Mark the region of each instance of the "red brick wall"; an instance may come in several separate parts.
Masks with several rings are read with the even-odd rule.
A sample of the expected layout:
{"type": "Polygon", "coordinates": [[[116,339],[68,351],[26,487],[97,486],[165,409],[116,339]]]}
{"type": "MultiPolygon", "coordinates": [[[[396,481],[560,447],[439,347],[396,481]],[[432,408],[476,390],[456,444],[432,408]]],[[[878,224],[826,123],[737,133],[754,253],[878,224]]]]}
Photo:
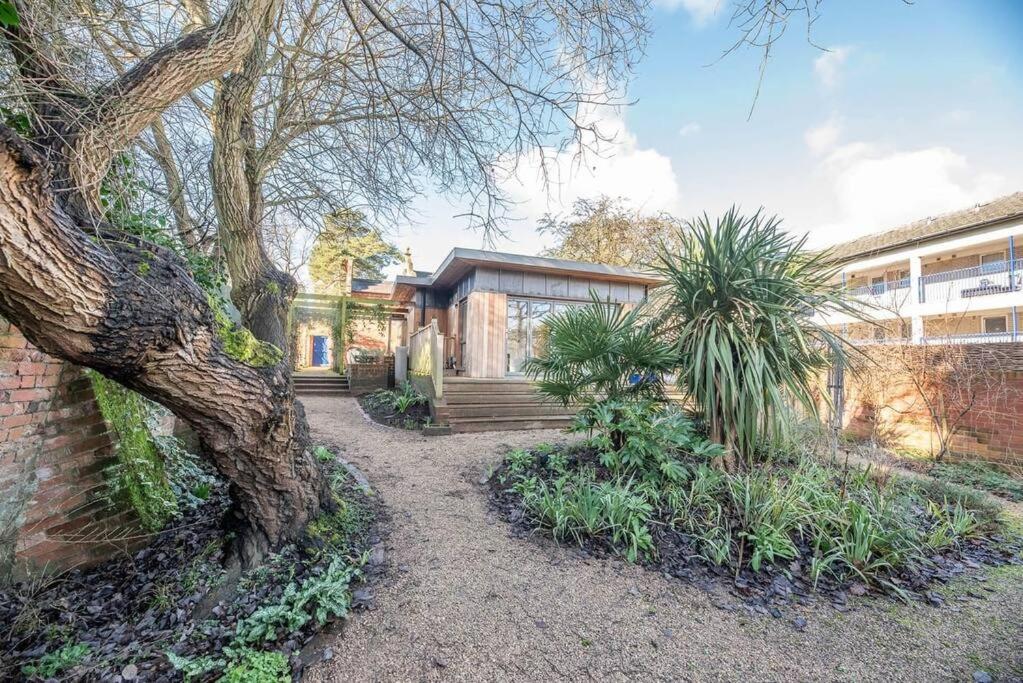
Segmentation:
{"type": "Polygon", "coordinates": [[[17,575],[43,567],[56,570],[95,563],[128,544],[123,539],[137,536],[134,513],[108,501],[104,470],[115,462],[113,438],[98,409],[89,380],[79,368],[46,355],[29,344],[16,328],[0,317],[0,579],[12,571],[17,575]]]}
{"type": "Polygon", "coordinates": [[[868,357],[879,363],[873,374],[869,369],[859,375],[847,374],[846,387],[845,422],[847,431],[859,436],[873,436],[889,443],[927,450],[938,447],[938,440],[932,428],[929,410],[912,379],[927,377],[918,372],[911,374],[903,369],[908,363],[885,360],[885,355],[902,353],[929,354],[931,359],[943,359],[957,366],[960,381],[975,382],[964,393],[950,398],[947,403],[953,406],[953,415],[970,406],[959,422],[959,433],[952,439],[951,450],[964,457],[1018,467],[1023,465],[1023,343],[1009,344],[999,343],[934,347],[863,347],[868,357]]]}

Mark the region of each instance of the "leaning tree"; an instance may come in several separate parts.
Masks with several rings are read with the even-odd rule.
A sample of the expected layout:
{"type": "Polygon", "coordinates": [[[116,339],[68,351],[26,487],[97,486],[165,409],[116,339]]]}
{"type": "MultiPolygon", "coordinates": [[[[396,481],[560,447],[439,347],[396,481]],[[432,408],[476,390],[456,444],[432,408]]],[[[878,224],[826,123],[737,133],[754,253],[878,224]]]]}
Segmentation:
{"type": "MultiPolygon", "coordinates": [[[[169,28],[144,49],[122,51],[123,65],[97,84],[85,79],[66,51],[108,20],[104,11],[86,11],[84,24],[75,25],[77,7],[95,7],[84,0],[72,6],[14,0],[19,21],[3,26],[2,37],[11,74],[4,92],[28,110],[28,131],[0,124],[0,312],[46,353],[95,369],[167,407],[195,428],[217,468],[227,479],[246,528],[241,544],[242,560],[255,561],[264,550],[295,534],[322,505],[324,481],[306,447],[305,422],[295,405],[286,363],[257,368],[230,352],[207,296],[177,254],[118,230],[110,221],[100,195],[113,160],[143,135],[159,134],[162,114],[209,83],[217,83],[217,96],[225,98],[232,78],[239,77],[242,132],[254,130],[249,99],[254,75],[282,61],[261,57],[280,23],[281,0],[231,0],[209,10],[209,20],[169,28]],[[68,14],[54,20],[54,6],[68,14]]],[[[496,186],[497,169],[537,147],[546,148],[588,128],[576,115],[581,107],[604,102],[626,74],[644,33],[641,1],[615,0],[492,2],[420,2],[383,4],[368,0],[342,0],[343,21],[331,26],[354,45],[352,62],[318,72],[331,86],[322,94],[361,114],[353,121],[333,120],[333,127],[315,127],[294,137],[297,158],[312,147],[310,135],[327,136],[348,160],[343,167],[309,168],[322,178],[340,170],[368,184],[354,193],[372,199],[391,193],[401,201],[419,191],[422,176],[434,176],[441,188],[471,193],[481,205],[480,221],[489,222],[500,199],[496,186]],[[397,190],[368,191],[388,180],[400,182],[397,190]]],[[[258,138],[240,141],[226,174],[258,171],[248,157],[269,152],[258,138]]],[[[249,199],[230,184],[212,189],[217,201],[251,214],[249,199]]],[[[265,255],[225,239],[224,250],[265,262],[265,255]]],[[[253,220],[243,238],[261,248],[253,220]]],[[[159,3],[149,20],[173,18],[159,3]]],[[[274,126],[310,113],[300,108],[274,126]]],[[[103,8],[130,5],[130,0],[115,0],[103,8]]],[[[167,193],[173,209],[181,193],[167,193]]]]}

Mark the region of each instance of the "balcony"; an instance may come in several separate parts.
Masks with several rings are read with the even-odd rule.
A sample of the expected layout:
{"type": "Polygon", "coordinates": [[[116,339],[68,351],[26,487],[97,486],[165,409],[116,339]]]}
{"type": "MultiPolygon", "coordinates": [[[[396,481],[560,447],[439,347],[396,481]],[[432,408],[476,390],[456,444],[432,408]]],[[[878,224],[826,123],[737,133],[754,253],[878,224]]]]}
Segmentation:
{"type": "Polygon", "coordinates": [[[919,299],[921,303],[959,302],[972,301],[982,297],[1019,291],[1023,288],[1023,275],[1018,261],[1000,261],[972,267],[930,274],[920,278],[919,299]]]}
{"type": "Polygon", "coordinates": [[[921,342],[925,344],[941,345],[950,344],[969,344],[992,343],[1011,343],[1023,341],[1023,333],[1015,332],[986,333],[956,334],[951,335],[923,337],[921,342]]]}
{"type": "Polygon", "coordinates": [[[897,280],[889,281],[849,289],[849,295],[874,307],[892,310],[897,310],[908,301],[910,290],[910,277],[897,280]]]}

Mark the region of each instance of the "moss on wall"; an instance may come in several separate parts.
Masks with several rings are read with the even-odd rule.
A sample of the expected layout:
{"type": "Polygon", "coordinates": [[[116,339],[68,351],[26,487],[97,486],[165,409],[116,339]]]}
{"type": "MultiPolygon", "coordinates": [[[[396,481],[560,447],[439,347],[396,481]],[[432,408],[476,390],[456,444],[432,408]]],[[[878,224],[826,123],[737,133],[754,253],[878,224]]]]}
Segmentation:
{"type": "Polygon", "coordinates": [[[135,509],[143,525],[150,530],[159,530],[177,511],[177,501],[166,475],[163,462],[148,426],[149,405],[142,396],[95,372],[88,371],[101,413],[117,435],[117,465],[111,473],[111,482],[114,495],[126,501],[135,509]]]}

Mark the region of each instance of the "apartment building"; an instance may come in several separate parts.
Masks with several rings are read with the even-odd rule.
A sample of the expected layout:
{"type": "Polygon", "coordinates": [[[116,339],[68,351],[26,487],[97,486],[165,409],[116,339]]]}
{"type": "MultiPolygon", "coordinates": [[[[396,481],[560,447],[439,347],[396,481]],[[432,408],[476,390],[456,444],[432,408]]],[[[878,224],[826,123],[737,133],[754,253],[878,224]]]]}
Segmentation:
{"type": "Polygon", "coordinates": [[[855,298],[863,302],[868,324],[849,316],[831,316],[827,322],[841,326],[850,340],[863,343],[978,343],[1023,341],[1023,191],[944,215],[922,219],[886,232],[863,237],[832,248],[835,261],[841,265],[841,280],[855,298]]]}

